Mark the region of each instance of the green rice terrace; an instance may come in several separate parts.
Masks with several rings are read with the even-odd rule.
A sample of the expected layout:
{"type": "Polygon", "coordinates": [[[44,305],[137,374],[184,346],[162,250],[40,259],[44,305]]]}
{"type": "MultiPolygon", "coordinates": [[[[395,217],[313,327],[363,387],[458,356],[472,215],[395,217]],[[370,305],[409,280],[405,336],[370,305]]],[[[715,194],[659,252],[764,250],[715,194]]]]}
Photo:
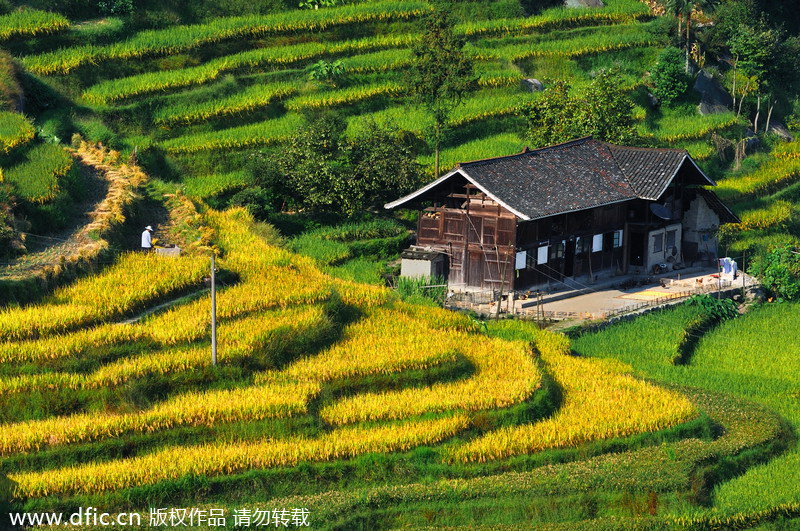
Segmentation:
{"type": "Polygon", "coordinates": [[[605,529],[800,529],[800,140],[799,21],[782,6],[759,1],[679,2],[604,0],[604,7],[563,7],[560,2],[473,0],[442,5],[420,0],[257,2],[204,0],[0,1],[0,480],[0,529],[54,528],[80,512],[85,529],[213,528],[292,527],[321,529],[466,528],[605,529]],[[747,271],[763,280],[764,294],[752,300],[699,297],[633,319],[557,331],[518,319],[479,320],[476,316],[440,308],[447,291],[398,278],[398,259],[416,225],[416,212],[386,212],[381,205],[421,186],[460,162],[506,155],[581,135],[651,147],[686,148],[742,222],[723,226],[717,235],[728,256],[748,255],[747,271]],[[472,75],[461,76],[459,97],[438,117],[413,82],[437,15],[472,75]],[[703,114],[708,95],[692,90],[696,76],[706,76],[732,99],[703,114]],[[216,360],[212,362],[209,299],[210,254],[216,255],[216,360]],[[144,226],[155,225],[156,246],[178,245],[180,256],[137,251],[144,226]],[[111,525],[90,518],[89,509],[115,519],[111,525]]]}

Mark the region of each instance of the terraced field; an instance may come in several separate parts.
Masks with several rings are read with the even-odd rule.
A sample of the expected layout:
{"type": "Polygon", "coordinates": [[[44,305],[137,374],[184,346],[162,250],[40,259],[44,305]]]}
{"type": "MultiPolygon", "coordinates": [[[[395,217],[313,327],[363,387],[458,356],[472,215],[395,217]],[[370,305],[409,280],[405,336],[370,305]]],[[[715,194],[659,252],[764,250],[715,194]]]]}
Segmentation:
{"type": "MultiPolygon", "coordinates": [[[[236,150],[242,153],[281,142],[300,126],[302,112],[336,108],[356,124],[366,117],[393,121],[421,137],[428,119],[421,109],[409,103],[403,83],[403,72],[410,64],[409,48],[418,37],[418,18],[430,8],[425,2],[383,1],[348,5],[319,11],[297,10],[270,15],[221,18],[185,27],[143,31],[119,41],[48,49],[46,44],[26,50],[21,64],[78,103],[89,106],[95,117],[61,126],[76,129],[93,141],[110,139],[122,150],[164,149],[179,167],[183,180],[230,173],[230,167],[218,161],[216,154],[236,150]],[[308,81],[304,67],[321,59],[341,62],[346,79],[336,86],[308,81]],[[111,131],[90,125],[95,119],[109,124],[111,131]],[[92,138],[94,132],[101,130],[106,138],[92,138]]],[[[575,84],[586,82],[597,68],[617,66],[632,89],[641,84],[648,66],[668,38],[653,22],[647,6],[636,0],[610,0],[604,9],[582,10],[554,8],[528,18],[480,19],[461,23],[455,29],[469,40],[467,50],[476,58],[477,90],[451,120],[455,132],[446,148],[451,155],[485,158],[519,150],[525,144],[515,115],[520,104],[531,97],[518,84],[525,76],[537,76],[548,82],[565,75],[575,84]],[[473,127],[493,121],[492,127],[473,127]],[[492,139],[504,134],[501,144],[492,139]]],[[[678,126],[679,136],[650,126],[645,133],[662,142],[705,139],[713,132],[735,125],[729,118],[687,119],[678,126]]],[[[65,41],[79,29],[66,29],[65,41]]],[[[427,164],[431,157],[422,152],[421,161],[427,164]]],[[[444,156],[448,164],[460,159],[444,156]]]]}
{"type": "MultiPolygon", "coordinates": [[[[539,525],[545,528],[706,529],[797,524],[800,508],[797,468],[797,305],[766,305],[716,327],[700,306],[683,306],[570,338],[518,321],[482,323],[441,309],[404,302],[381,282],[379,267],[364,257],[399,248],[409,237],[402,224],[384,220],[281,235],[240,209],[210,209],[248,183],[247,158],[264,147],[278,146],[304,123],[304,113],[334,108],[345,116],[348,134],[356,134],[367,120],[392,121],[422,140],[430,119],[409,97],[403,80],[428,2],[385,0],[327,8],[232,17],[120,36],[118,24],[71,24],[62,17],[31,10],[0,16],[0,40],[15,54],[30,84],[61,99],[58,108],[35,108],[30,116],[0,110],[0,146],[3,177],[24,199],[46,210],[57,199],[73,161],[60,145],[75,132],[133,154],[154,173],[153,186],[187,205],[183,221],[196,243],[181,257],[120,253],[112,263],[30,305],[0,309],[0,470],[9,481],[11,510],[74,512],[79,506],[138,512],[147,522],[150,507],[224,509],[232,527],[234,511],[303,508],[315,528],[539,525]],[[210,251],[219,254],[219,361],[212,365],[205,280],[210,251]],[[344,78],[331,83],[309,80],[308,67],[320,60],[340,62],[344,78]]],[[[443,164],[512,153],[524,146],[519,105],[538,97],[520,88],[521,78],[566,79],[580,88],[598,68],[618,67],[626,88],[641,102],[644,74],[669,38],[664,27],[638,0],[607,0],[603,10],[548,9],[536,16],[462,21],[457,28],[476,60],[477,86],[450,118],[453,133],[442,151],[443,164]]],[[[721,182],[720,191],[744,216],[726,237],[740,246],[775,237],[797,220],[796,142],[778,146],[721,182]]],[[[712,167],[711,135],[744,127],[732,113],[700,117],[691,103],[672,109],[637,108],[640,135],[655,145],[682,145],[712,167]]],[[[123,199],[145,180],[138,166],[120,165],[120,155],[82,144],[77,155],[126,176],[126,184],[108,195],[123,199]]],[[[117,210],[106,210],[101,226],[113,223],[117,210]]],[[[418,160],[429,167],[433,155],[423,150],[418,160]]]]}
{"type": "MultiPolygon", "coordinates": [[[[0,432],[3,471],[14,484],[13,502],[26,510],[64,510],[91,502],[110,508],[143,511],[152,504],[190,505],[199,484],[211,485],[215,494],[202,502],[238,510],[271,497],[270,505],[310,508],[315,526],[363,518],[380,527],[411,518],[424,503],[443,503],[457,522],[475,506],[499,496],[503,509],[524,493],[542,492],[563,512],[573,495],[598,484],[595,518],[613,510],[620,496],[647,497],[652,490],[672,509],[696,467],[751,451],[768,452],[786,433],[777,414],[743,399],[687,388],[661,387],[632,376],[630,367],[615,361],[573,356],[568,338],[518,322],[492,322],[485,334],[467,316],[401,302],[387,289],[335,279],[317,268],[314,261],[276,246],[273,235],[240,210],[204,214],[221,254],[219,266],[238,280],[219,291],[219,364],[210,365],[207,298],[190,299],[129,325],[115,322],[143,307],[197,288],[206,264],[200,258],[123,255],[118,265],[54,293],[51,299],[23,309],[6,309],[0,316],[2,370],[0,393],[4,423],[0,432]],[[145,292],[137,283],[141,269],[163,271],[145,292]],[[126,286],[131,296],[109,289],[105,284],[126,286]],[[100,293],[115,293],[114,301],[96,302],[100,293]],[[384,510],[366,513],[365,499],[384,510]]],[[[660,508],[660,523],[673,521],[660,508]]],[[[677,336],[656,349],[674,346],[677,336]]]]}

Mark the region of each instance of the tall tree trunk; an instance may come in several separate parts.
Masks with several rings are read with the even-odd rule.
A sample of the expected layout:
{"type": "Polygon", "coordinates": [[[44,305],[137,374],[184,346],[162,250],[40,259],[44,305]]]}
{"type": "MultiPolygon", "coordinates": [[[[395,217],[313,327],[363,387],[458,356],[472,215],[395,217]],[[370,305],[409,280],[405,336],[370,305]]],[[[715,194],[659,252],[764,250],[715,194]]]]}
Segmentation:
{"type": "Polygon", "coordinates": [[[440,146],[438,140],[437,141],[435,147],[435,165],[434,169],[435,175],[435,179],[439,178],[440,172],[440,146]]]}
{"type": "Polygon", "coordinates": [[[742,108],[742,106],[745,96],[748,92],[751,81],[749,78],[743,92],[743,93],[739,101],[739,104],[737,114],[737,118],[741,116],[742,108]]]}
{"type": "Polygon", "coordinates": [[[771,117],[774,107],[775,103],[774,99],[769,102],[769,108],[764,132],[769,134],[769,132],[771,117]]]}
{"type": "Polygon", "coordinates": [[[687,14],[686,29],[686,54],[685,69],[686,73],[689,73],[690,62],[691,32],[691,22],[692,14],[690,10],[687,14]]]}
{"type": "Polygon", "coordinates": [[[677,17],[678,19],[678,29],[679,43],[683,40],[682,19],[682,14],[679,13],[677,17]]]}
{"type": "Polygon", "coordinates": [[[733,85],[732,94],[733,106],[732,110],[736,111],[736,95],[737,77],[736,77],[738,61],[738,56],[734,58],[733,67],[733,85]]]}
{"type": "Polygon", "coordinates": [[[757,111],[755,115],[754,122],[754,133],[757,134],[758,132],[758,124],[760,116],[760,112],[761,102],[762,97],[759,93],[757,101],[757,111]]]}

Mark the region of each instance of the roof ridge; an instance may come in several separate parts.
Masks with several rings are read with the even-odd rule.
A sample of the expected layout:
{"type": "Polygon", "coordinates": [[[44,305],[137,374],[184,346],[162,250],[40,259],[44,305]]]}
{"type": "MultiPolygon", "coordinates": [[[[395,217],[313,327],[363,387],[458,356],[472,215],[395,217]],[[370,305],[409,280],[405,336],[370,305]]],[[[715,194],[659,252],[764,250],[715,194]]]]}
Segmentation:
{"type": "Polygon", "coordinates": [[[688,150],[684,148],[672,148],[656,147],[634,146],[626,146],[614,144],[607,142],[601,142],[610,148],[614,148],[630,150],[660,151],[669,152],[684,152],[688,154],[688,150]]]}
{"type": "Polygon", "coordinates": [[[527,146],[521,152],[503,156],[478,159],[457,164],[455,168],[461,168],[467,165],[470,166],[478,166],[490,162],[533,154],[545,151],[572,146],[573,145],[581,144],[594,139],[590,134],[589,136],[583,137],[552,145],[534,149],[528,149],[527,146]]]}
{"type": "Polygon", "coordinates": [[[615,145],[605,142],[601,142],[611,157],[620,174],[621,174],[630,188],[636,196],[640,196],[639,191],[627,174],[627,173],[622,167],[622,166],[615,155],[612,147],[616,147],[615,145]]]}

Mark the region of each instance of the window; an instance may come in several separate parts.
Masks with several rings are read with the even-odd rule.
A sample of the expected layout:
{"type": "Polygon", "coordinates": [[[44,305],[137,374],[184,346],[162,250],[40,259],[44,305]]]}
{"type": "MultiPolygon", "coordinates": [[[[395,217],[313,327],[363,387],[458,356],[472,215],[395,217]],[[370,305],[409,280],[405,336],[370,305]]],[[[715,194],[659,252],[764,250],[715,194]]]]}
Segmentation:
{"type": "Polygon", "coordinates": [[[548,246],[543,246],[538,248],[537,253],[537,264],[546,264],[548,260],[548,246]]]}
{"type": "Polygon", "coordinates": [[[666,247],[668,250],[676,246],[676,238],[677,232],[676,230],[666,231],[666,247]]]}
{"type": "Polygon", "coordinates": [[[654,242],[653,245],[653,252],[658,253],[663,252],[664,248],[663,247],[664,234],[660,233],[653,235],[654,242]]]}
{"type": "Polygon", "coordinates": [[[601,252],[603,249],[603,234],[593,235],[592,248],[592,252],[601,252]]]}
{"type": "Polygon", "coordinates": [[[564,257],[565,242],[562,241],[554,245],[550,245],[550,259],[553,260],[560,259],[564,257]]]}
{"type": "Polygon", "coordinates": [[[591,238],[590,238],[580,236],[576,238],[576,254],[580,254],[587,253],[591,251],[591,238]]]}
{"type": "Polygon", "coordinates": [[[619,230],[614,232],[613,246],[614,248],[618,248],[622,246],[623,236],[623,231],[619,230]]]}

